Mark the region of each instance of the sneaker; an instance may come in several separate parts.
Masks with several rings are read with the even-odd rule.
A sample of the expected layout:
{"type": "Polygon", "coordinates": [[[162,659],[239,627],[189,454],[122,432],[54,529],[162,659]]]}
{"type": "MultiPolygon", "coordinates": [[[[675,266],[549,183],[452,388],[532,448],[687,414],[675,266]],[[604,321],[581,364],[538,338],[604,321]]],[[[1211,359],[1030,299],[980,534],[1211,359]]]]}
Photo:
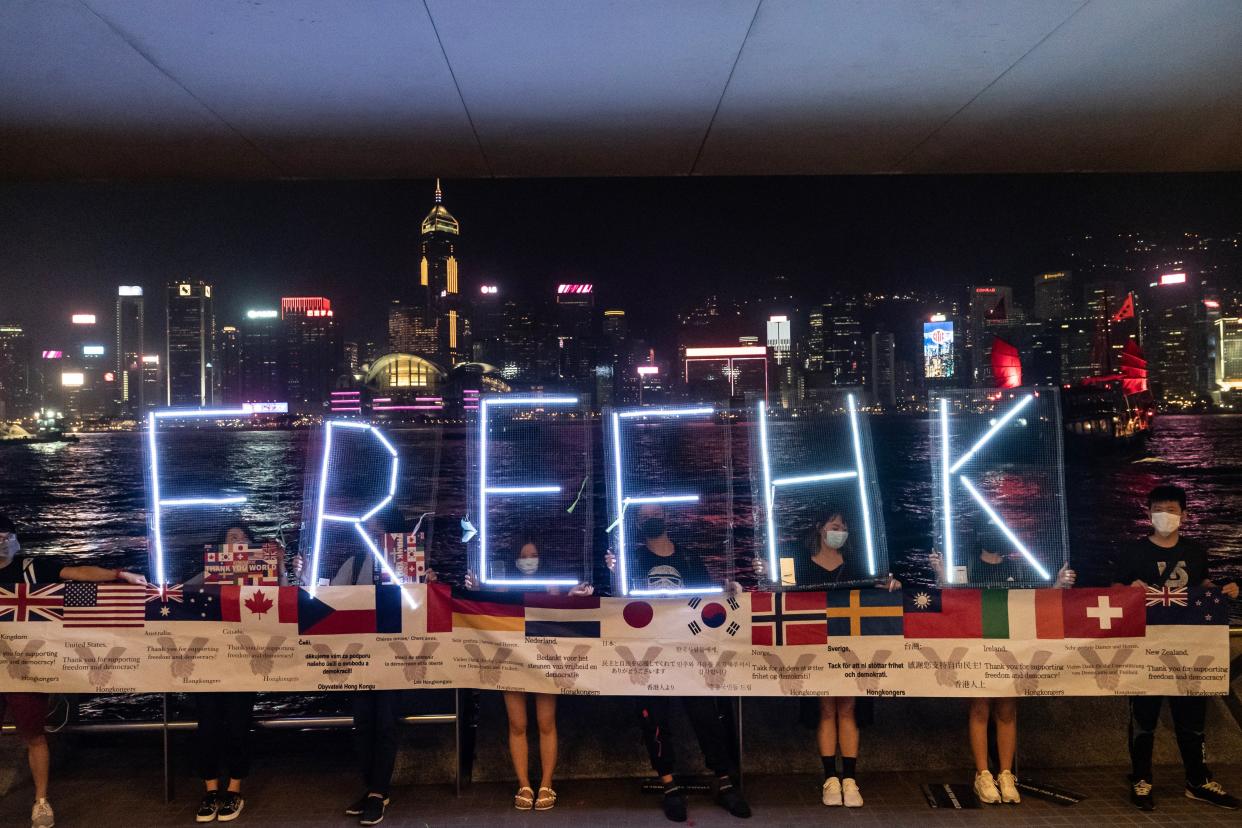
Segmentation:
{"type": "MultiPolygon", "coordinates": [[[[369,795],[365,795],[345,809],[345,814],[349,816],[358,816],[364,813],[369,795]]],[[[389,804],[391,799],[384,797],[383,802],[386,807],[389,804]]]]}
{"type": "Polygon", "coordinates": [[[844,806],[850,808],[855,808],[862,807],[864,802],[861,796],[859,788],[855,780],[851,778],[847,778],[842,781],[843,800],[844,806]]]}
{"type": "Polygon", "coordinates": [[[216,791],[209,791],[205,793],[196,814],[196,822],[201,823],[216,821],[219,804],[216,791]]]}
{"type": "Polygon", "coordinates": [[[32,828],[53,828],[54,824],[54,813],[47,799],[40,799],[35,802],[32,808],[31,817],[31,824],[32,828]]]}
{"type": "Polygon", "coordinates": [[[822,786],[822,803],[826,806],[841,806],[843,802],[842,797],[842,788],[840,780],[834,776],[826,779],[822,786]]]}
{"type": "Polygon", "coordinates": [[[667,819],[674,822],[685,822],[687,818],[687,805],[683,788],[675,784],[669,784],[665,788],[662,799],[662,809],[667,819]]]}
{"type": "Polygon", "coordinates": [[[237,819],[240,815],[244,807],[244,800],[239,794],[231,792],[225,792],[218,795],[219,806],[217,812],[217,817],[218,821],[225,822],[237,819]]]}
{"type": "Polygon", "coordinates": [[[1143,811],[1154,811],[1155,807],[1155,803],[1152,794],[1152,784],[1148,781],[1144,779],[1140,779],[1132,783],[1132,788],[1130,796],[1130,802],[1143,811]]]}
{"type": "Polygon", "coordinates": [[[718,804],[733,816],[740,818],[749,818],[752,814],[751,808],[734,785],[730,782],[721,785],[716,798],[718,804]]]}
{"type": "Polygon", "coordinates": [[[991,773],[987,770],[977,772],[974,783],[974,793],[982,804],[996,804],[1001,802],[1001,794],[991,773]]]}
{"type": "Polygon", "coordinates": [[[366,799],[363,810],[359,818],[359,824],[365,826],[369,826],[378,824],[383,821],[388,800],[377,795],[369,795],[366,799]]]}
{"type": "Polygon", "coordinates": [[[1234,810],[1240,806],[1238,798],[1228,794],[1218,782],[1209,781],[1201,785],[1186,784],[1185,797],[1205,802],[1226,809],[1234,810]]]}
{"type": "Polygon", "coordinates": [[[1021,800],[1019,792],[1016,786],[1016,779],[1012,771],[1004,770],[999,775],[997,780],[1002,802],[1015,804],[1020,803],[1021,800]]]}

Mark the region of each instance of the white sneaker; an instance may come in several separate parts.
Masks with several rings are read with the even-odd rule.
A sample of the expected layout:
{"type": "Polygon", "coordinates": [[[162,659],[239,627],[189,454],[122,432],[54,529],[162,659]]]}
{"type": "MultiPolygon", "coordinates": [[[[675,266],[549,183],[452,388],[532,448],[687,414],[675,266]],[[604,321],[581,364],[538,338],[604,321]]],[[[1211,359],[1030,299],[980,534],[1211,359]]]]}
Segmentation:
{"type": "Polygon", "coordinates": [[[54,824],[54,814],[49,802],[45,799],[41,799],[34,803],[31,814],[31,828],[53,828],[54,824]]]}
{"type": "Polygon", "coordinates": [[[974,785],[974,792],[981,803],[986,804],[997,804],[1001,802],[1001,794],[991,773],[987,770],[983,770],[976,774],[974,785]]]}
{"type": "Polygon", "coordinates": [[[842,786],[840,781],[836,776],[828,778],[823,784],[822,789],[822,801],[825,806],[842,806],[842,786]]]}
{"type": "Polygon", "coordinates": [[[860,793],[859,788],[855,780],[851,778],[845,778],[842,783],[844,807],[855,808],[862,807],[864,803],[860,793]]]}
{"type": "Polygon", "coordinates": [[[1021,800],[1019,792],[1016,786],[1016,779],[1013,773],[1007,770],[1003,770],[999,775],[997,781],[1002,801],[1005,803],[1020,803],[1021,800]]]}

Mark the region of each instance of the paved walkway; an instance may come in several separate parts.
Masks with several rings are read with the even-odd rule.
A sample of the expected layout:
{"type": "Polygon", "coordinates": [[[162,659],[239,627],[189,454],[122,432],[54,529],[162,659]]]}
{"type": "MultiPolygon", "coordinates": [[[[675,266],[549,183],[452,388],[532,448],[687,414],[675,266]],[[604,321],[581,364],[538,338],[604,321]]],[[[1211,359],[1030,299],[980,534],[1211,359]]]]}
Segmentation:
{"type": "MultiPolygon", "coordinates": [[[[1160,768],[1156,788],[1157,812],[1143,815],[1127,803],[1124,768],[1030,771],[1031,777],[1088,795],[1086,800],[1070,807],[1028,797],[1021,805],[959,811],[931,809],[919,788],[924,783],[968,781],[970,773],[863,773],[861,781],[867,804],[862,810],[827,809],[818,802],[818,779],[807,776],[752,776],[746,782],[755,815],[749,822],[730,817],[705,796],[690,796],[690,826],[762,826],[842,824],[861,826],[979,826],[1242,825],[1242,812],[1225,811],[1183,798],[1178,768],[1160,768]]],[[[57,770],[51,795],[60,828],[140,828],[192,824],[199,786],[182,768],[175,802],[164,805],[159,755],[154,739],[130,737],[80,745],[57,770]]],[[[657,795],[641,793],[638,780],[566,780],[558,785],[562,801],[552,812],[520,813],[510,808],[511,785],[477,784],[459,799],[447,785],[397,787],[384,826],[591,826],[665,826],[657,795]]],[[[315,740],[315,748],[261,754],[246,789],[247,805],[238,826],[349,826],[357,823],[340,812],[358,793],[344,739],[315,740]]],[[[26,825],[31,792],[27,783],[0,801],[0,826],[26,825]]],[[[1242,791],[1242,766],[1216,767],[1218,779],[1234,792],[1242,791]]]]}

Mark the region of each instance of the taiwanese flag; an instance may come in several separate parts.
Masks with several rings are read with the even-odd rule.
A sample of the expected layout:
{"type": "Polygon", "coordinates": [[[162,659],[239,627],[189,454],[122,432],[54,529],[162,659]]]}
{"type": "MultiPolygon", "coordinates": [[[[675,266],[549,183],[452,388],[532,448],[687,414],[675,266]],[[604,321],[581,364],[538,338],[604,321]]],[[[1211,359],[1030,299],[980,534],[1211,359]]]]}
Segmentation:
{"type": "Polygon", "coordinates": [[[1146,598],[1144,589],[1136,587],[1117,587],[1104,589],[1082,588],[1063,590],[1063,609],[1065,638],[1144,637],[1146,626],[1146,598]]]}
{"type": "Polygon", "coordinates": [[[918,589],[906,590],[903,594],[904,634],[906,638],[982,638],[982,590],[959,588],[950,590],[918,589]]]}

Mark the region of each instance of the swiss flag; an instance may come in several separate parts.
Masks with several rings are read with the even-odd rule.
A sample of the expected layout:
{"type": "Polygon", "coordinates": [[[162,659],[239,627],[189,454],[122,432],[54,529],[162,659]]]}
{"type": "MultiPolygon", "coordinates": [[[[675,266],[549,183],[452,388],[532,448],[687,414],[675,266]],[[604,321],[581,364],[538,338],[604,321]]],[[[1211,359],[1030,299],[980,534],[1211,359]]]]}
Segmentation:
{"type": "Polygon", "coordinates": [[[298,620],[298,587],[255,585],[223,585],[221,589],[221,621],[239,623],[247,627],[270,628],[286,624],[296,624],[298,620]]]}
{"type": "Polygon", "coordinates": [[[1103,589],[1079,588],[1063,590],[1062,602],[1065,638],[1145,637],[1146,625],[1145,591],[1139,587],[1118,587],[1103,589]]]}

